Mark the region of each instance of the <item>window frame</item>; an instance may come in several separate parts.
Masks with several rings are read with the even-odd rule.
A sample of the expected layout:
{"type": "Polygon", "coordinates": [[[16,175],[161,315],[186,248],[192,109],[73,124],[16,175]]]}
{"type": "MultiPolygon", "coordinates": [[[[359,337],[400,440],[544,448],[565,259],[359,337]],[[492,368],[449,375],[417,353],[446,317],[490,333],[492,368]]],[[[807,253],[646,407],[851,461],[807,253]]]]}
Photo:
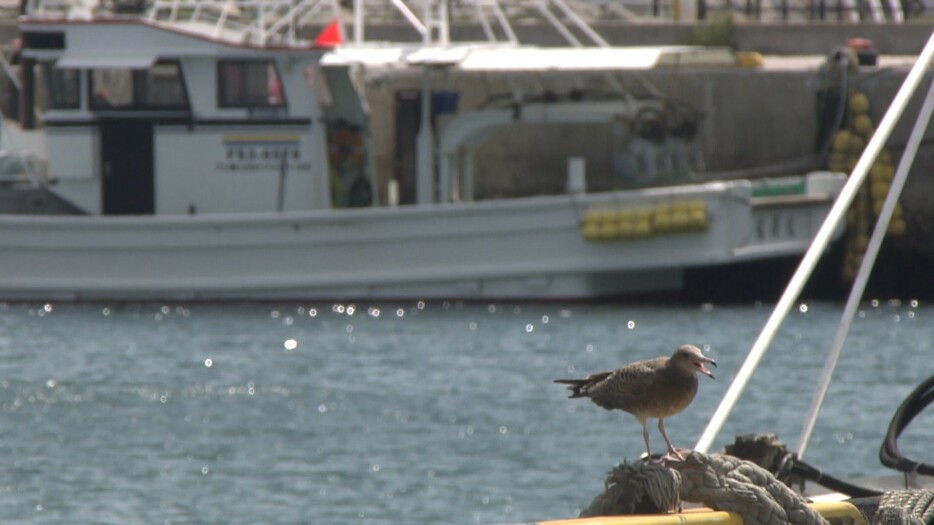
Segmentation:
{"type": "MultiPolygon", "coordinates": [[[[283,109],[288,107],[287,98],[283,81],[277,62],[272,59],[258,59],[254,58],[244,59],[231,59],[218,59],[216,63],[215,74],[216,98],[216,106],[221,109],[283,109]],[[269,92],[265,103],[253,101],[231,101],[226,95],[225,88],[226,84],[223,80],[224,67],[237,66],[241,80],[246,78],[247,66],[263,65],[271,69],[279,86],[279,103],[269,103],[269,92]]],[[[267,91],[269,80],[267,77],[267,91]]]]}
{"type": "Polygon", "coordinates": [[[62,110],[77,110],[81,109],[81,70],[73,68],[57,68],[54,61],[40,61],[37,65],[40,67],[42,76],[42,87],[45,91],[46,109],[55,111],[62,110]],[[71,84],[70,88],[74,94],[74,99],[68,101],[64,104],[58,104],[54,103],[64,99],[59,95],[63,92],[60,88],[67,84],[71,84]],[[61,80],[61,84],[53,85],[53,77],[58,76],[61,80]],[[69,80],[64,77],[69,72],[73,73],[73,78],[69,80]]]}
{"type": "Polygon", "coordinates": [[[115,106],[103,103],[95,97],[94,71],[107,68],[90,68],[86,70],[88,92],[87,96],[89,109],[93,111],[190,111],[190,99],[183,69],[179,60],[171,59],[160,59],[146,69],[128,69],[131,74],[131,82],[132,102],[128,105],[115,106]],[[149,74],[152,68],[161,65],[170,65],[175,67],[181,90],[180,95],[181,99],[178,104],[166,105],[156,105],[144,103],[145,88],[150,84],[149,74]]]}

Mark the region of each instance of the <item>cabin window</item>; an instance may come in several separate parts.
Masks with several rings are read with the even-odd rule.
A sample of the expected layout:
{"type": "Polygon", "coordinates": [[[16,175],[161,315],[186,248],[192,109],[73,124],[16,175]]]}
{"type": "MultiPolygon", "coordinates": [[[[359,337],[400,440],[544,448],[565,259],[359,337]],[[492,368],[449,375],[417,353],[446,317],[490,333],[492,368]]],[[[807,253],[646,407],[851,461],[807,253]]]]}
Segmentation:
{"type": "Polygon", "coordinates": [[[42,64],[42,73],[45,83],[45,103],[49,109],[76,109],[80,107],[80,71],[76,69],[61,69],[54,67],[53,63],[47,62],[42,64]]]}
{"type": "Polygon", "coordinates": [[[187,106],[187,100],[180,69],[178,63],[157,63],[150,68],[141,84],[142,90],[141,97],[144,107],[178,108],[187,106]]]}
{"type": "Polygon", "coordinates": [[[285,105],[281,81],[273,61],[269,60],[261,61],[239,61],[226,60],[218,62],[218,103],[219,107],[238,108],[271,107],[280,107],[285,105]]]}
{"type": "Polygon", "coordinates": [[[101,68],[90,71],[91,109],[127,109],[146,110],[169,109],[186,109],[189,105],[179,64],[175,62],[160,62],[145,70],[101,68]]]}
{"type": "Polygon", "coordinates": [[[133,106],[133,70],[110,68],[93,69],[91,75],[92,97],[92,108],[128,108],[133,106]]]}

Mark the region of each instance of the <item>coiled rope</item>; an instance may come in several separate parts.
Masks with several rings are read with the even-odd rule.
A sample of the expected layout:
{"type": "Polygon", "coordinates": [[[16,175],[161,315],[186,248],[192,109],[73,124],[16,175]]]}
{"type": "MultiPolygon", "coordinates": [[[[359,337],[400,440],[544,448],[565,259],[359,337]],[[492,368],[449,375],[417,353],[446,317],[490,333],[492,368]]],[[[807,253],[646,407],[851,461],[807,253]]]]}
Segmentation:
{"type": "MultiPolygon", "coordinates": [[[[683,451],[684,461],[668,460],[666,464],[650,463],[625,463],[613,468],[606,478],[604,490],[580,513],[580,517],[678,512],[682,501],[698,503],[716,510],[732,512],[740,515],[745,525],[828,525],[828,521],[806,504],[806,500],[767,470],[752,462],[728,455],[712,455],[683,451]]],[[[934,525],[934,491],[928,490],[889,491],[879,496],[851,500],[870,525],[934,525]]]]}
{"type": "Polygon", "coordinates": [[[860,498],[849,501],[856,506],[871,525],[934,525],[934,490],[923,490],[896,490],[886,492],[879,497],[869,498],[860,498]]]}
{"type": "Polygon", "coordinates": [[[613,468],[608,474],[604,484],[604,492],[598,495],[589,506],[580,513],[580,517],[615,515],[648,514],[667,513],[679,511],[681,506],[679,490],[682,481],[679,473],[660,464],[659,463],[623,463],[613,468]]]}
{"type": "Polygon", "coordinates": [[[807,506],[804,499],[766,470],[750,462],[726,455],[708,455],[697,452],[688,452],[683,461],[669,460],[666,466],[655,464],[621,464],[608,474],[604,492],[596,497],[588,508],[581,512],[581,517],[656,512],[671,512],[679,509],[681,500],[705,505],[711,508],[740,514],[745,525],[827,525],[826,521],[818,513],[807,506]]]}
{"type": "Polygon", "coordinates": [[[669,466],[681,474],[680,496],[686,501],[701,503],[714,509],[734,512],[741,515],[744,525],[806,525],[827,524],[826,520],[807,505],[804,499],[766,470],[751,462],[727,455],[708,455],[692,451],[681,461],[670,461],[669,466]]]}

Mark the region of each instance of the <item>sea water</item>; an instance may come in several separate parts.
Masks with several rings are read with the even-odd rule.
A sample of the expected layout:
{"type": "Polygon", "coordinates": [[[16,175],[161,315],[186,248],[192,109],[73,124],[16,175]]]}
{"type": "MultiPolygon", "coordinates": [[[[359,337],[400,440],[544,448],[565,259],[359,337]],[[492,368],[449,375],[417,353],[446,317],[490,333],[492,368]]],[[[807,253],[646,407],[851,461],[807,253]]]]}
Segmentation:
{"type": "MultiPolygon", "coordinates": [[[[462,524],[524,522],[575,516],[602,489],[605,473],[616,463],[643,453],[642,429],[629,414],[604,411],[586,400],[569,400],[555,378],[578,377],[636,360],[668,354],[681,343],[695,343],[719,362],[715,381],[702,376],[696,401],[684,412],[665,421],[668,433],[678,447],[693,447],[772,310],[768,304],[644,306],[631,304],[411,302],[396,303],[316,304],[2,304],[0,314],[0,522],[32,524],[462,524]]],[[[884,474],[876,455],[891,416],[904,397],[934,370],[934,308],[915,302],[867,302],[859,310],[805,460],[840,477],[884,474]]],[[[842,309],[826,302],[796,305],[714,445],[719,450],[737,434],[772,432],[794,447],[842,309]]],[[[909,458],[931,462],[934,415],[924,414],[915,421],[899,444],[909,458]]],[[[650,433],[655,451],[665,446],[652,422],[650,433]]]]}

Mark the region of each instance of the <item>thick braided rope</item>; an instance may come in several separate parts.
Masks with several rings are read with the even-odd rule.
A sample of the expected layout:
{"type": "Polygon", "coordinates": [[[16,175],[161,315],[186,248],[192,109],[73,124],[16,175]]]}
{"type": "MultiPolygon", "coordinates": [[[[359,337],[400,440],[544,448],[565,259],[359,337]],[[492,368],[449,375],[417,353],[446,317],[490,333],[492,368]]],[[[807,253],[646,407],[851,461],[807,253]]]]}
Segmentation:
{"type": "Polygon", "coordinates": [[[657,464],[640,463],[622,463],[609,472],[605,481],[604,492],[597,496],[588,507],[580,513],[580,517],[615,515],[627,515],[639,513],[674,512],[680,508],[679,490],[680,484],[680,476],[678,472],[657,464]]]}
{"type": "Polygon", "coordinates": [[[902,523],[908,523],[915,525],[934,524],[934,490],[898,490],[885,492],[880,499],[878,509],[870,521],[875,525],[889,525],[897,523],[900,518],[902,523]]]}
{"type": "Polygon", "coordinates": [[[923,521],[919,516],[899,507],[886,507],[878,509],[869,523],[872,525],[924,525],[923,521]]]}
{"type": "Polygon", "coordinates": [[[827,521],[816,512],[807,506],[805,500],[764,469],[750,462],[726,455],[707,455],[697,452],[688,452],[684,461],[669,461],[668,466],[680,472],[682,481],[680,493],[682,500],[701,503],[716,510],[736,512],[742,516],[744,525],[828,525],[827,521]]]}

